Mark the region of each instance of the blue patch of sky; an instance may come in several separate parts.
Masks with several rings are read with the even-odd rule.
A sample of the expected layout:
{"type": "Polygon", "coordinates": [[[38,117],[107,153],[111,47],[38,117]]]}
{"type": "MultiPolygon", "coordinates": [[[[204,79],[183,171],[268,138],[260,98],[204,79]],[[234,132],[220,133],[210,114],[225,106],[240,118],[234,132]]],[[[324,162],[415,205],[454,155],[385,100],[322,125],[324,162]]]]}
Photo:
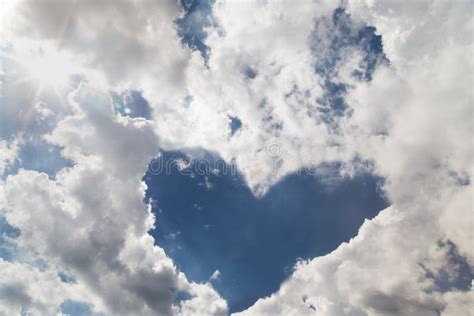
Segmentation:
{"type": "Polygon", "coordinates": [[[205,43],[207,36],[206,28],[218,28],[218,24],[213,17],[212,12],[212,7],[214,3],[214,0],[180,0],[181,4],[184,10],[183,14],[175,20],[178,30],[178,34],[181,38],[182,43],[186,45],[191,49],[199,51],[206,62],[209,59],[210,49],[205,43]]]}
{"type": "Polygon", "coordinates": [[[13,261],[17,252],[16,244],[12,243],[12,239],[16,238],[21,234],[18,228],[12,227],[6,220],[4,216],[0,216],[0,258],[6,261],[13,261]]]}
{"type": "Polygon", "coordinates": [[[92,310],[91,306],[89,304],[72,300],[65,300],[60,306],[61,313],[72,316],[85,316],[96,315],[92,310]]]}
{"type": "Polygon", "coordinates": [[[242,127],[242,123],[240,119],[237,117],[233,116],[229,116],[229,120],[230,136],[232,136],[242,127]]]}
{"type": "Polygon", "coordinates": [[[49,102],[39,101],[28,107],[27,106],[5,103],[9,100],[3,100],[0,97],[0,106],[2,109],[0,112],[0,138],[11,142],[15,137],[20,139],[17,158],[16,161],[7,167],[3,175],[0,175],[3,179],[10,174],[15,174],[20,168],[47,173],[50,177],[54,177],[57,172],[61,169],[72,165],[71,161],[67,160],[60,154],[61,148],[51,144],[44,140],[43,136],[53,131],[58,121],[62,119],[68,112],[67,108],[60,104],[57,95],[51,96],[44,94],[41,99],[49,102]],[[43,111],[49,112],[44,115],[43,111]]]}
{"type": "Polygon", "coordinates": [[[435,251],[439,251],[443,248],[447,248],[447,253],[446,264],[436,272],[431,271],[422,264],[419,265],[425,270],[427,277],[433,280],[434,288],[429,291],[436,291],[444,293],[444,292],[457,290],[464,291],[469,291],[471,288],[471,284],[474,277],[474,269],[469,264],[466,258],[460,255],[455,244],[448,240],[447,242],[439,241],[437,245],[433,247],[435,251]]]}
{"type": "MultiPolygon", "coordinates": [[[[231,312],[242,310],[251,305],[259,298],[270,294],[277,290],[283,280],[289,276],[297,260],[312,258],[329,253],[342,243],[355,236],[364,219],[373,217],[388,204],[379,194],[377,189],[380,179],[368,174],[359,174],[353,178],[340,180],[330,187],[323,179],[328,179],[304,172],[288,176],[271,188],[265,196],[258,198],[254,196],[234,166],[229,165],[206,151],[202,155],[216,169],[198,167],[204,160],[197,158],[191,159],[183,152],[163,152],[159,159],[152,162],[144,178],[148,188],[146,192],[145,201],[150,203],[157,217],[156,228],[151,232],[157,242],[191,280],[206,282],[217,269],[222,275],[211,283],[228,302],[231,312]],[[185,170],[178,167],[178,160],[190,165],[185,170]],[[160,161],[162,168],[155,168],[160,161]]],[[[327,167],[338,175],[338,164],[327,167]]]]}
{"type": "Polygon", "coordinates": [[[189,95],[187,95],[181,99],[181,106],[186,107],[184,108],[189,108],[191,105],[194,99],[193,96],[189,95]]]}
{"type": "Polygon", "coordinates": [[[255,79],[258,73],[257,72],[255,69],[249,66],[245,66],[247,67],[244,67],[243,72],[244,76],[249,79],[255,79]]]}
{"type": "Polygon", "coordinates": [[[45,173],[51,178],[54,178],[57,172],[63,168],[72,166],[72,162],[61,155],[61,148],[58,146],[52,145],[40,138],[36,137],[32,137],[20,145],[18,156],[19,158],[11,165],[7,167],[3,177],[5,177],[10,174],[16,174],[20,168],[28,170],[32,170],[45,173]]]}
{"type": "Polygon", "coordinates": [[[46,262],[40,258],[38,258],[27,256],[25,257],[21,250],[17,245],[14,240],[16,238],[22,233],[19,229],[12,226],[7,222],[5,217],[0,215],[0,258],[5,261],[12,262],[17,262],[17,261],[28,264],[40,270],[41,271],[45,271],[48,267],[46,262]]]}
{"type": "Polygon", "coordinates": [[[338,119],[342,116],[346,114],[347,105],[344,99],[346,93],[349,88],[347,84],[335,81],[334,79],[341,62],[343,62],[346,53],[351,50],[356,50],[362,54],[362,60],[358,66],[352,73],[352,77],[365,81],[370,81],[377,66],[381,64],[385,64],[389,62],[383,51],[382,40],[381,36],[377,35],[374,27],[353,22],[349,14],[342,8],[337,8],[331,17],[323,17],[316,20],[314,30],[311,37],[311,48],[315,57],[315,72],[322,77],[324,93],[317,101],[320,105],[320,109],[324,121],[336,129],[338,119]]]}
{"type": "Polygon", "coordinates": [[[187,300],[192,299],[193,296],[190,294],[186,292],[177,292],[174,301],[175,304],[179,305],[182,301],[186,301],[187,300]]]}
{"type": "Polygon", "coordinates": [[[66,273],[62,271],[61,270],[58,274],[59,277],[62,282],[67,283],[76,283],[76,279],[72,276],[71,276],[66,273]]]}
{"type": "Polygon", "coordinates": [[[43,272],[47,270],[48,269],[48,265],[46,261],[40,258],[35,258],[34,260],[30,260],[22,261],[29,264],[34,267],[43,272]]]}
{"type": "Polygon", "coordinates": [[[112,100],[115,111],[121,115],[130,117],[135,118],[142,117],[140,118],[151,119],[152,115],[152,110],[148,102],[142,95],[141,91],[131,90],[126,90],[119,94],[115,93],[112,93],[112,100]]]}

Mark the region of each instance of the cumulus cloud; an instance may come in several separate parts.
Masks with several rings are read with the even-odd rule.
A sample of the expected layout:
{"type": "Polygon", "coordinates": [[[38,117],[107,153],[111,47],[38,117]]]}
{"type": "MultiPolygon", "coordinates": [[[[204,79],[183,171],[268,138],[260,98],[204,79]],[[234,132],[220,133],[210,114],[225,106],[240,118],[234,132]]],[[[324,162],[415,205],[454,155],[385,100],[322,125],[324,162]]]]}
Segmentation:
{"type": "MultiPolygon", "coordinates": [[[[472,284],[443,288],[438,281],[447,270],[456,279],[452,248],[470,267],[474,266],[472,200],[473,153],[472,140],[472,3],[462,0],[453,2],[428,0],[411,2],[350,0],[342,2],[339,25],[335,25],[337,2],[237,2],[217,1],[212,7],[212,22],[206,30],[206,59],[182,45],[173,22],[182,12],[177,1],[62,1],[24,1],[12,6],[17,22],[10,24],[5,37],[15,45],[30,40],[67,51],[85,68],[84,77],[103,73],[108,89],[139,88],[152,109],[146,116],[154,120],[115,115],[109,95],[82,84],[70,98],[68,111],[46,138],[49,143],[63,148],[62,155],[74,163],[51,178],[37,171],[20,170],[17,175],[10,175],[2,186],[2,203],[7,221],[22,231],[15,243],[47,261],[48,269],[43,272],[20,263],[0,262],[16,279],[0,276],[0,290],[11,301],[4,313],[28,310],[49,313],[65,299],[77,300],[84,289],[89,293],[87,299],[97,311],[122,314],[226,314],[226,304],[209,284],[191,284],[147,233],[156,219],[143,204],[143,185],[140,180],[150,159],[162,148],[200,147],[217,152],[228,161],[235,161],[254,193],[262,194],[281,177],[303,166],[342,160],[348,173],[361,166],[354,162],[367,161],[372,171],[385,179],[383,190],[391,205],[361,227],[358,236],[329,255],[298,263],[294,272],[276,294],[260,300],[242,315],[302,314],[349,315],[467,315],[472,307],[472,284]],[[45,278],[50,287],[69,288],[53,299],[36,295],[35,284],[45,278]],[[384,55],[367,53],[368,42],[357,37],[364,33],[381,37],[384,55]],[[53,271],[64,270],[78,280],[77,286],[62,284],[53,271]],[[238,119],[242,124],[236,134],[229,134],[229,117],[238,119]],[[341,107],[328,119],[334,104],[341,107]],[[179,300],[183,291],[192,298],[179,300]]],[[[14,144],[1,141],[0,172],[16,158],[14,144]]],[[[1,100],[8,104],[16,102],[13,91],[1,100]]],[[[30,96],[20,102],[27,110],[33,109],[30,96]]],[[[24,128],[24,124],[11,124],[12,131],[24,128]]],[[[47,114],[39,104],[37,116],[47,114]]],[[[10,106],[11,118],[19,114],[10,106]]]]}
{"type": "Polygon", "coordinates": [[[195,52],[186,71],[186,94],[192,97],[190,103],[180,107],[175,105],[171,109],[157,108],[157,132],[163,139],[165,145],[182,147],[197,146],[217,151],[226,161],[234,160],[244,174],[249,185],[257,194],[262,194],[274,183],[284,175],[297,169],[296,163],[284,165],[277,171],[266,168],[277,157],[268,157],[266,148],[277,141],[288,161],[294,151],[297,159],[304,158],[315,163],[335,159],[338,149],[328,146],[331,140],[313,101],[322,94],[320,78],[314,71],[312,54],[308,47],[308,39],[313,29],[313,19],[333,12],[338,3],[332,2],[233,2],[219,1],[214,4],[212,15],[220,27],[208,30],[208,36],[205,42],[211,52],[207,64],[203,63],[199,53],[195,52]],[[229,116],[237,118],[242,124],[238,133],[228,139],[229,116]]]}
{"type": "MultiPolygon", "coordinates": [[[[234,160],[243,172],[250,187],[258,194],[262,194],[274,183],[286,174],[295,171],[301,166],[300,162],[286,162],[293,158],[314,164],[342,159],[337,137],[330,133],[319,108],[327,106],[314,102],[324,95],[323,78],[314,71],[315,57],[309,45],[311,35],[314,30],[314,19],[331,16],[338,3],[332,1],[314,2],[215,2],[210,15],[213,21],[206,29],[207,37],[204,42],[211,52],[206,63],[199,52],[191,52],[183,46],[172,22],[181,15],[180,6],[173,2],[152,3],[148,1],[128,2],[47,2],[22,1],[14,8],[18,21],[8,29],[17,39],[32,38],[73,53],[77,62],[86,66],[85,74],[91,75],[91,68],[105,74],[110,88],[119,89],[131,85],[141,90],[153,109],[156,131],[166,148],[200,147],[216,151],[228,161],[234,160]],[[275,142],[279,143],[287,159],[267,156],[266,148],[275,142]],[[238,118],[242,124],[239,133],[228,139],[229,116],[238,118]],[[276,170],[264,168],[276,159],[284,163],[276,170]]],[[[331,42],[326,42],[319,50],[328,50],[331,42]]]]}
{"type": "Polygon", "coordinates": [[[0,139],[0,176],[4,174],[5,170],[9,165],[13,164],[17,157],[18,146],[20,141],[19,139],[14,139],[14,140],[10,142],[0,139]]]}
{"type": "Polygon", "coordinates": [[[452,241],[472,267],[473,262],[472,205],[472,141],[472,98],[471,85],[473,65],[469,53],[472,49],[472,31],[468,27],[473,17],[465,12],[471,9],[471,3],[460,1],[451,6],[444,2],[418,1],[407,7],[395,1],[380,2],[348,1],[348,9],[352,16],[374,26],[381,35],[390,66],[378,68],[371,82],[360,84],[350,91],[346,99],[353,113],[343,124],[346,146],[375,164],[375,172],[387,179],[383,190],[393,205],[362,226],[357,237],[327,256],[300,263],[292,276],[277,293],[268,298],[260,300],[243,315],[282,314],[310,314],[314,311],[307,306],[309,301],[316,311],[324,315],[427,315],[450,314],[469,315],[468,300],[472,290],[467,292],[460,286],[449,289],[436,287],[439,270],[453,268],[446,245],[439,247],[439,241],[452,241]],[[434,270],[434,275],[427,275],[426,266],[434,270]],[[460,26],[455,32],[453,22],[460,26]]]}
{"type": "Polygon", "coordinates": [[[213,306],[216,314],[225,313],[226,305],[210,286],[190,284],[184,275],[178,272],[171,261],[160,248],[154,246],[153,238],[146,232],[153,227],[154,217],[143,203],[143,186],[140,179],[147,165],[149,157],[156,155],[158,148],[157,138],[153,134],[152,123],[143,119],[134,119],[115,115],[108,94],[95,91],[82,84],[70,100],[76,114],[63,119],[48,138],[51,143],[65,147],[63,154],[75,163],[72,167],[61,170],[53,181],[45,174],[34,171],[21,170],[15,175],[10,175],[5,182],[5,190],[9,208],[5,215],[10,224],[20,229],[21,233],[15,241],[22,249],[36,253],[50,265],[64,269],[95,295],[97,302],[93,306],[100,311],[122,314],[138,313],[145,314],[170,314],[173,310],[189,308],[198,303],[213,306]],[[190,301],[174,302],[180,292],[188,293],[192,297],[190,301]]]}
{"type": "Polygon", "coordinates": [[[24,0],[19,2],[11,9],[15,18],[15,23],[9,23],[5,33],[6,38],[13,38],[17,42],[23,39],[36,40],[42,43],[49,43],[57,48],[66,50],[74,53],[76,61],[98,70],[105,76],[105,80],[112,86],[136,85],[147,88],[161,98],[174,93],[182,84],[184,68],[187,64],[188,54],[182,47],[173,22],[182,9],[178,2],[173,0],[155,2],[146,0],[142,1],[62,1],[34,1],[24,0]]]}
{"type": "Polygon", "coordinates": [[[58,307],[63,302],[65,298],[74,298],[78,300],[88,300],[93,302],[94,298],[90,295],[87,289],[80,284],[70,284],[61,282],[55,270],[42,271],[37,268],[27,264],[7,262],[0,258],[0,268],[2,272],[0,276],[0,315],[16,315],[27,312],[35,315],[50,314],[55,314],[59,311],[58,307]]]}

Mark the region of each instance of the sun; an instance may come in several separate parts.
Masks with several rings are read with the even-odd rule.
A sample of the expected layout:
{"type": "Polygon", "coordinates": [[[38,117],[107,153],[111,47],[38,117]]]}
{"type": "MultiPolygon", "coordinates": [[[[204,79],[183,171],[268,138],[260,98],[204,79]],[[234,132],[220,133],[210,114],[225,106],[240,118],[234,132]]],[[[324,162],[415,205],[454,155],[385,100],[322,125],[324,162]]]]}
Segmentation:
{"type": "Polygon", "coordinates": [[[28,43],[24,43],[20,41],[14,50],[6,51],[0,51],[0,57],[4,62],[9,61],[5,67],[8,71],[11,85],[18,85],[27,83],[32,84],[37,88],[34,88],[36,97],[40,97],[44,93],[54,92],[59,97],[70,88],[72,83],[71,78],[74,75],[79,75],[83,74],[83,69],[77,59],[66,51],[50,45],[35,45],[28,43]]]}

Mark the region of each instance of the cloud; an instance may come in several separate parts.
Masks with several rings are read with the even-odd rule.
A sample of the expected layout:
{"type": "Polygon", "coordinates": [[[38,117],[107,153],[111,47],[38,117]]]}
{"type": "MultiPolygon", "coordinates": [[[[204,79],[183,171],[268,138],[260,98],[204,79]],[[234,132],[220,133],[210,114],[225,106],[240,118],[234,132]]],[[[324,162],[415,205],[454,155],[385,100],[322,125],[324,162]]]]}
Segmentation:
{"type": "Polygon", "coordinates": [[[434,267],[436,276],[443,269],[455,269],[446,246],[439,248],[439,241],[452,241],[472,267],[473,262],[472,239],[472,195],[472,142],[468,141],[472,132],[472,95],[470,83],[473,66],[469,53],[472,49],[471,31],[463,26],[472,23],[472,17],[464,12],[470,10],[470,3],[461,1],[448,8],[445,2],[419,1],[408,7],[393,1],[378,3],[359,1],[348,1],[350,16],[374,26],[382,37],[385,52],[391,64],[377,69],[371,82],[358,84],[345,98],[352,112],[342,125],[346,148],[357,152],[361,157],[374,163],[376,173],[386,178],[384,191],[392,205],[361,227],[358,236],[329,255],[300,263],[291,278],[271,297],[260,300],[242,315],[297,314],[310,314],[314,311],[304,302],[310,302],[315,309],[324,315],[435,315],[439,313],[467,315],[465,301],[472,293],[461,288],[438,289],[422,267],[434,267]],[[452,23],[459,23],[460,27],[455,32],[452,23]]]}
{"type": "Polygon", "coordinates": [[[183,32],[199,32],[202,25],[198,23],[176,32],[173,22],[178,17],[186,19],[179,5],[172,1],[153,4],[149,1],[127,2],[94,2],[90,1],[58,3],[54,1],[38,4],[33,1],[22,1],[16,6],[14,15],[19,19],[7,30],[15,36],[15,42],[28,39],[43,42],[73,54],[87,76],[105,73],[107,83],[106,87],[119,91],[130,86],[138,88],[149,102],[156,122],[156,131],[165,147],[172,149],[183,147],[201,147],[216,151],[228,161],[234,160],[243,172],[250,187],[258,194],[262,194],[273,184],[289,172],[296,171],[298,167],[290,163],[273,172],[256,166],[251,162],[254,156],[270,164],[273,158],[265,155],[265,148],[276,141],[288,153],[296,153],[296,158],[315,164],[323,162],[351,158],[341,156],[337,137],[331,134],[323,119],[320,106],[313,101],[324,96],[323,78],[314,72],[315,54],[308,47],[309,38],[314,31],[314,19],[332,15],[338,4],[332,1],[315,3],[309,2],[247,3],[217,2],[212,7],[212,12],[205,12],[213,19],[206,29],[207,37],[200,38],[211,53],[206,64],[199,52],[190,50],[181,44],[181,40],[186,40],[183,32]],[[242,124],[239,133],[228,139],[228,117],[236,117],[242,124]]]}
{"type": "Polygon", "coordinates": [[[180,14],[182,9],[178,2],[171,0],[156,2],[146,1],[90,1],[45,1],[39,2],[26,0],[18,2],[14,9],[15,23],[10,23],[6,31],[6,38],[13,38],[17,42],[24,39],[38,41],[42,43],[49,43],[55,47],[74,53],[76,61],[99,71],[105,75],[105,80],[112,86],[137,85],[152,91],[159,85],[160,91],[156,94],[161,98],[174,93],[183,82],[183,72],[188,60],[188,53],[181,45],[173,21],[180,14]]]}
{"type": "Polygon", "coordinates": [[[16,262],[7,262],[0,258],[0,266],[2,273],[0,276],[0,314],[5,315],[19,314],[23,312],[28,312],[34,314],[53,314],[57,312],[57,308],[63,301],[67,297],[78,299],[87,299],[93,301],[93,297],[88,292],[81,284],[68,284],[61,282],[54,269],[46,271],[43,271],[30,265],[16,262]]]}
{"type": "Polygon", "coordinates": [[[215,270],[213,274],[211,275],[210,280],[219,280],[221,275],[220,271],[219,270],[215,270]]]}
{"type": "Polygon", "coordinates": [[[3,175],[5,171],[8,166],[14,163],[17,158],[18,147],[19,145],[20,140],[18,139],[14,139],[14,140],[10,142],[0,139],[0,175],[3,175]]]}
{"type": "Polygon", "coordinates": [[[446,293],[445,298],[447,305],[446,309],[443,311],[443,315],[449,316],[462,315],[467,315],[472,314],[472,304],[474,297],[474,291],[472,290],[473,286],[471,284],[471,290],[467,292],[459,292],[455,291],[446,293]]]}
{"type": "Polygon", "coordinates": [[[58,172],[54,181],[45,174],[34,171],[21,170],[15,175],[10,175],[5,182],[6,197],[9,207],[5,215],[8,222],[22,231],[15,241],[23,249],[35,252],[50,265],[66,271],[91,292],[99,303],[92,304],[100,311],[111,313],[169,314],[176,310],[190,308],[198,303],[213,307],[216,314],[225,313],[226,304],[210,286],[189,283],[183,274],[179,273],[161,248],[155,247],[153,239],[147,232],[154,224],[154,217],[143,203],[143,186],[140,180],[150,158],[157,154],[158,143],[153,131],[151,122],[140,118],[135,119],[115,115],[112,108],[110,96],[82,84],[69,101],[75,109],[75,114],[62,120],[47,139],[53,144],[64,147],[63,154],[75,164],[58,172]],[[188,293],[193,299],[176,303],[175,299],[180,292],[188,293]]]}
{"type": "MultiPolygon", "coordinates": [[[[472,290],[437,288],[435,280],[440,272],[453,270],[447,246],[449,240],[469,265],[474,265],[472,222],[472,172],[473,168],[472,127],[472,3],[462,0],[454,2],[426,0],[410,2],[345,0],[344,26],[351,30],[346,34],[339,29],[343,42],[352,31],[371,29],[370,38],[380,34],[386,61],[379,55],[370,76],[353,76],[354,71],[366,70],[372,60],[365,50],[364,41],[342,46],[330,72],[315,72],[320,61],[331,62],[333,40],[342,40],[329,31],[337,2],[215,2],[211,13],[219,29],[208,28],[204,42],[210,53],[206,64],[199,52],[194,52],[182,45],[173,22],[182,12],[176,1],[109,1],[51,2],[22,1],[15,5],[5,37],[17,45],[27,40],[68,51],[85,68],[84,75],[91,78],[97,72],[105,76],[105,88],[120,91],[131,88],[142,91],[152,108],[153,121],[114,114],[108,95],[83,85],[71,96],[71,109],[46,139],[53,145],[64,147],[62,154],[75,164],[58,172],[53,180],[38,171],[22,170],[6,179],[2,192],[8,222],[22,231],[16,242],[23,248],[36,253],[48,263],[47,271],[37,271],[19,263],[2,263],[11,273],[2,276],[2,290],[12,303],[5,312],[18,311],[21,305],[34,311],[49,312],[67,298],[77,300],[74,293],[61,293],[53,300],[34,294],[35,286],[45,277],[56,288],[50,269],[64,269],[90,292],[88,299],[96,309],[111,313],[139,313],[226,314],[226,305],[209,284],[190,284],[148,234],[155,217],[143,205],[143,186],[140,180],[150,159],[161,148],[202,147],[235,162],[243,172],[249,187],[257,194],[264,194],[272,184],[302,165],[289,163],[294,159],[308,165],[342,161],[348,173],[362,166],[385,178],[384,192],[392,205],[360,228],[359,235],[327,256],[301,262],[276,294],[261,300],[242,314],[309,314],[315,311],[325,315],[435,315],[440,312],[458,315],[468,311],[472,290]],[[333,100],[326,96],[334,86],[344,106],[334,127],[323,114],[333,100]],[[242,122],[238,132],[229,138],[229,116],[242,122]],[[280,169],[264,168],[281,158],[280,169]],[[180,292],[191,294],[191,299],[179,300],[180,292]],[[7,279],[14,275],[18,282],[7,279]]],[[[15,106],[31,111],[31,97],[11,90],[1,101],[13,105],[4,112],[14,118],[2,134],[14,135],[25,127],[15,106]]],[[[15,144],[2,140],[0,172],[15,159],[15,144]]]]}
{"type": "Polygon", "coordinates": [[[296,171],[296,167],[285,166],[273,173],[253,163],[256,158],[269,164],[273,158],[266,155],[266,147],[275,142],[289,153],[296,153],[297,158],[304,157],[315,163],[335,159],[338,149],[327,147],[331,140],[326,127],[314,106],[314,100],[323,93],[320,83],[320,77],[314,72],[312,51],[308,49],[308,38],[313,30],[313,19],[333,12],[338,3],[284,2],[221,2],[214,3],[212,15],[218,27],[208,29],[205,43],[211,52],[205,65],[197,51],[193,54],[186,70],[186,93],[180,96],[183,100],[192,97],[186,106],[168,105],[156,105],[157,132],[166,147],[173,149],[181,147],[201,147],[218,152],[226,161],[234,160],[243,172],[250,187],[258,194],[263,194],[269,187],[289,172],[296,171]],[[228,117],[238,118],[241,123],[238,133],[229,138],[228,129],[228,117]]]}

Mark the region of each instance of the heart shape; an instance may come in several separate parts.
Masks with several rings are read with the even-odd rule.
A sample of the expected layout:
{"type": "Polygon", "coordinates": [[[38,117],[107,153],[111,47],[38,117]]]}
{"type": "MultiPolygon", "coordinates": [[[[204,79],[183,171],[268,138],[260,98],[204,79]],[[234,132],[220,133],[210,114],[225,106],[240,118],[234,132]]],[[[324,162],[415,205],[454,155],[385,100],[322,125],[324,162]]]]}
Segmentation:
{"type": "MultiPolygon", "coordinates": [[[[156,160],[152,162],[144,178],[148,187],[144,201],[150,202],[157,218],[156,227],[151,233],[160,247],[171,257],[179,269],[194,281],[207,281],[216,270],[220,271],[210,279],[221,296],[227,300],[231,312],[241,311],[253,304],[257,299],[275,292],[285,278],[289,276],[296,261],[300,259],[307,259],[327,254],[354,236],[365,219],[372,218],[381,210],[387,206],[387,202],[379,195],[377,188],[381,179],[366,173],[350,178],[339,180],[328,189],[328,183],[323,181],[323,176],[316,176],[307,172],[288,176],[274,186],[261,198],[255,197],[240,175],[229,172],[231,165],[219,164],[213,172],[195,172],[191,170],[204,170],[196,165],[197,160],[190,160],[186,154],[176,151],[161,153],[159,161],[163,168],[156,173],[156,160]]],[[[206,158],[213,157],[206,153],[206,158]]],[[[335,164],[333,170],[338,171],[335,164]]]]}

